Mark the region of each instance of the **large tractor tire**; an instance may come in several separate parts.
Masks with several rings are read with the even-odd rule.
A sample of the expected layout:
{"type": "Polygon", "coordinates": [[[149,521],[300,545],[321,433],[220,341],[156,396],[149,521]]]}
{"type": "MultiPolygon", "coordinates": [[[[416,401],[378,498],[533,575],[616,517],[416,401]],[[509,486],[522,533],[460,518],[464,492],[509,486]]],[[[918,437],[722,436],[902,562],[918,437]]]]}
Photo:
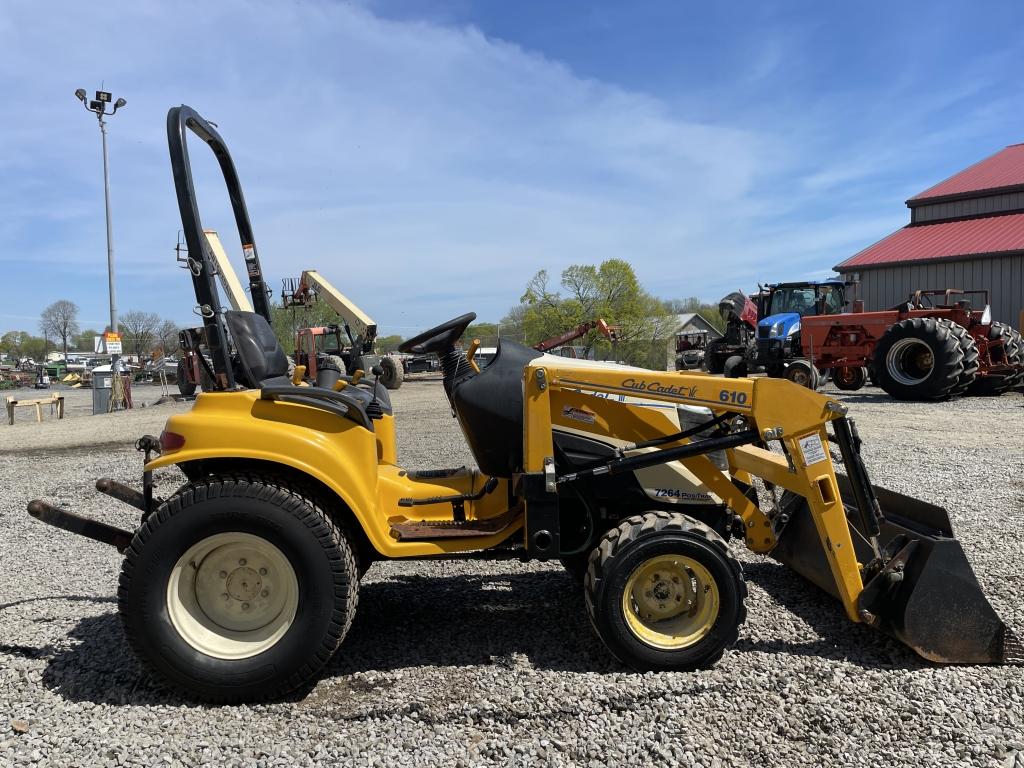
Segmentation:
{"type": "Polygon", "coordinates": [[[748,365],[746,359],[740,355],[733,355],[726,360],[723,369],[723,373],[726,378],[739,378],[747,376],[748,372],[748,365]]]}
{"type": "Polygon", "coordinates": [[[1015,372],[1008,375],[991,375],[978,377],[969,390],[970,394],[982,396],[996,396],[1008,391],[1019,383],[1021,376],[1020,371],[1024,371],[1024,352],[1020,344],[1020,334],[1008,325],[1000,322],[992,322],[988,334],[989,341],[1003,341],[1001,346],[993,347],[990,351],[990,357],[993,364],[1014,366],[1015,372]]]}
{"type": "Polygon", "coordinates": [[[784,377],[788,380],[812,390],[817,390],[821,383],[821,376],[815,367],[807,360],[802,358],[791,360],[786,366],[784,377]]]}
{"type": "Polygon", "coordinates": [[[185,397],[190,397],[194,395],[197,387],[196,383],[191,381],[189,377],[190,375],[189,367],[185,358],[178,359],[176,370],[176,383],[180,394],[185,397]]]}
{"type": "Polygon", "coordinates": [[[1012,340],[1016,347],[1017,372],[1012,378],[1010,388],[1018,388],[1024,385],[1024,337],[1020,332],[1015,329],[1011,329],[1012,340]]]}
{"type": "Polygon", "coordinates": [[[723,374],[725,363],[729,356],[728,352],[723,349],[725,343],[721,340],[712,340],[706,344],[703,365],[706,371],[713,374],[723,374]]]}
{"type": "Polygon", "coordinates": [[[949,396],[957,386],[964,371],[964,352],[948,325],[931,318],[909,318],[893,325],[887,329],[876,346],[872,363],[877,385],[895,399],[924,401],[941,399],[949,396]]]}
{"type": "Polygon", "coordinates": [[[866,368],[862,366],[838,366],[833,368],[831,376],[834,384],[837,388],[843,391],[857,391],[864,387],[867,382],[868,376],[868,372],[866,368]]]}
{"type": "Polygon", "coordinates": [[[218,704],[277,698],[305,684],[320,671],[345,637],[355,613],[358,597],[358,572],[354,549],[346,532],[312,499],[284,483],[243,476],[211,476],[185,486],[155,510],[135,534],[123,564],[118,591],[119,610],[128,641],[145,666],[192,698],[218,704]]]}
{"type": "Polygon", "coordinates": [[[638,670],[690,670],[713,665],[736,640],[746,614],[744,603],[747,592],[741,569],[724,540],[709,527],[685,515],[660,511],[628,518],[617,527],[607,532],[590,556],[584,587],[586,609],[595,632],[615,658],[638,670]]]}
{"type": "Polygon", "coordinates": [[[389,390],[397,390],[403,382],[404,378],[404,369],[402,365],[392,357],[388,356],[381,357],[380,365],[383,371],[380,382],[389,390]]]}
{"type": "Polygon", "coordinates": [[[980,355],[976,342],[964,326],[947,319],[940,319],[936,321],[947,326],[959,344],[964,354],[963,361],[963,371],[959,377],[957,385],[949,393],[954,396],[965,394],[976,380],[980,366],[980,355]]]}

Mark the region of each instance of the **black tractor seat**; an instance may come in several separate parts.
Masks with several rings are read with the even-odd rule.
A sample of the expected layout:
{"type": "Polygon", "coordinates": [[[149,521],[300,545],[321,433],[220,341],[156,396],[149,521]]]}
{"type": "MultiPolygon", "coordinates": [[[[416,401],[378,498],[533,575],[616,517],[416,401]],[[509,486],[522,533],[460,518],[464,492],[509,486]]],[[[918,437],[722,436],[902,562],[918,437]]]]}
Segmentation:
{"type": "Polygon", "coordinates": [[[301,387],[294,385],[288,373],[289,361],[265,317],[254,312],[232,310],[225,313],[227,325],[248,386],[259,389],[264,400],[301,404],[330,412],[340,417],[348,419],[373,432],[373,420],[394,412],[385,386],[375,381],[346,386],[342,391],[317,387],[301,387]]]}

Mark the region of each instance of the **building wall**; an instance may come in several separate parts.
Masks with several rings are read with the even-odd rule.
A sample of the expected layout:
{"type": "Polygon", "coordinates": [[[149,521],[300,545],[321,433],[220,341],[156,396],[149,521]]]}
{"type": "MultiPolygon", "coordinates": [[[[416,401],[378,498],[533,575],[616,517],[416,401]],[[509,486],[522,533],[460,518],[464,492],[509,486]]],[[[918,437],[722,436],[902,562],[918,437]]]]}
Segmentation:
{"type": "Polygon", "coordinates": [[[981,196],[958,200],[933,203],[914,203],[911,209],[911,223],[933,222],[938,220],[987,215],[1024,210],[1024,190],[1015,192],[981,196]]]}
{"type": "Polygon", "coordinates": [[[905,300],[913,290],[953,288],[970,289],[989,289],[993,318],[1019,328],[1021,312],[1024,308],[1024,254],[1009,256],[940,261],[865,269],[853,268],[844,274],[858,273],[860,278],[858,297],[864,299],[866,310],[881,310],[890,308],[905,300]]]}

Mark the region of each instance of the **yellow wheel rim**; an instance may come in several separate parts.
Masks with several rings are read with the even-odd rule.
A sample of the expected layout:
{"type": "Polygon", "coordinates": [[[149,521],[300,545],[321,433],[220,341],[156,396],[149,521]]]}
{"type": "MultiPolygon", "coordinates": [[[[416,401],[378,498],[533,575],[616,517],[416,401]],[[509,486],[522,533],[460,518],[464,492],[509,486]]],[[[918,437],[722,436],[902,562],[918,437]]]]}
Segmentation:
{"type": "Polygon", "coordinates": [[[670,554],[653,557],[640,564],[627,579],[622,599],[622,610],[627,626],[638,639],[652,647],[668,650],[678,650],[692,646],[708,634],[714,625],[720,611],[720,597],[717,585],[707,568],[691,557],[670,554]]]}

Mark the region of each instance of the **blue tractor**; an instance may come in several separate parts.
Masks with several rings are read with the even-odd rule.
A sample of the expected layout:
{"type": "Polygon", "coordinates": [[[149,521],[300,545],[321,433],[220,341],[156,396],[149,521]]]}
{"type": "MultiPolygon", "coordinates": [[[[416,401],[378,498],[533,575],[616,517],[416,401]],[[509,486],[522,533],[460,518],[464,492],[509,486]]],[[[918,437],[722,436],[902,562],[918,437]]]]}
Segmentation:
{"type": "Polygon", "coordinates": [[[838,279],[816,281],[789,282],[760,286],[762,295],[761,310],[754,341],[742,358],[736,356],[727,361],[724,372],[728,376],[745,376],[748,369],[763,369],[769,376],[789,379],[801,385],[814,389],[821,383],[819,373],[809,359],[809,351],[801,346],[801,318],[805,315],[839,314],[846,311],[845,283],[838,279]]]}

